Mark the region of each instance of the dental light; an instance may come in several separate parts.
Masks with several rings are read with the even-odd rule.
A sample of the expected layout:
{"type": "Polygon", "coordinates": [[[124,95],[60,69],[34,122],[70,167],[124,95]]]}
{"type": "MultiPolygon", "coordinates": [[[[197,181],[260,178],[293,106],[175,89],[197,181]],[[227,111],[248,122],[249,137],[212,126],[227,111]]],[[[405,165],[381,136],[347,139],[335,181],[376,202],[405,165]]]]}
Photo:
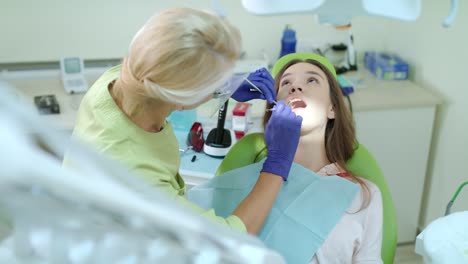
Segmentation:
{"type": "MultiPolygon", "coordinates": [[[[421,12],[421,0],[290,0],[286,1],[282,0],[242,0],[242,4],[247,11],[256,15],[278,15],[296,13],[311,13],[316,14],[320,23],[325,23],[337,26],[350,24],[352,17],[359,16],[379,16],[406,21],[415,21],[419,16],[421,12]]],[[[449,15],[442,23],[443,27],[448,27],[453,23],[458,7],[458,0],[451,0],[451,10],[449,15]]]]}
{"type": "Polygon", "coordinates": [[[312,13],[316,14],[320,23],[324,23],[331,24],[336,26],[349,24],[354,16],[380,16],[407,21],[414,21],[419,17],[421,9],[421,0],[394,0],[390,1],[374,0],[291,0],[287,1],[277,0],[242,0],[242,4],[247,11],[257,15],[276,15],[292,13],[312,13]]]}

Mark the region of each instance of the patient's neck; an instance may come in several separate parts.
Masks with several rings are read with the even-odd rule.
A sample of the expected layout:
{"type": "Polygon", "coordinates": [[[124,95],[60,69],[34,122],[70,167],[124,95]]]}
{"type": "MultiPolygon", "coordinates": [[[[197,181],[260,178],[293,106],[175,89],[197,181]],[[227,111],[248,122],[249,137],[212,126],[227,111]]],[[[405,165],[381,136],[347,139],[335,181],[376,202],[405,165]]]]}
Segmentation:
{"type": "Polygon", "coordinates": [[[324,133],[309,133],[301,136],[294,160],[294,161],[302,166],[311,170],[317,172],[322,168],[330,163],[326,155],[325,144],[325,140],[324,133]]]}

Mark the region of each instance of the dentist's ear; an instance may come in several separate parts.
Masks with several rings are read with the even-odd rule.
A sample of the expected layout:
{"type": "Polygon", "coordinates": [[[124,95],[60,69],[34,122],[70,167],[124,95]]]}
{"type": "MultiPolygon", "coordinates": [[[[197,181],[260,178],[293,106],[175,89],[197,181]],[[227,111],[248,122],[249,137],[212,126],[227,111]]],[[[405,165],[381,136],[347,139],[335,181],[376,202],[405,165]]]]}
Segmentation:
{"type": "Polygon", "coordinates": [[[328,119],[335,119],[335,116],[334,107],[331,105],[330,104],[327,114],[328,119]]]}

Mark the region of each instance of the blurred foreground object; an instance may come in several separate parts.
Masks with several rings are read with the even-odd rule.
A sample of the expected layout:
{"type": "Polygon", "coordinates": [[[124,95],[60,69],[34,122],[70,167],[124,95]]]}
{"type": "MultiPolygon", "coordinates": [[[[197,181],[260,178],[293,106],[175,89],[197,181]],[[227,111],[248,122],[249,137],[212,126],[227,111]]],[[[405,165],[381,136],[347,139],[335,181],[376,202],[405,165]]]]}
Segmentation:
{"type": "Polygon", "coordinates": [[[285,263],[279,254],[265,248],[259,240],[250,235],[235,233],[188,211],[129,173],[127,169],[74,141],[70,142],[69,135],[51,129],[34,114],[34,109],[13,101],[6,88],[0,91],[0,137],[2,147],[0,151],[0,227],[9,229],[4,237],[0,236],[0,263],[129,263],[285,263]],[[66,147],[73,163],[63,168],[61,159],[66,147]]]}
{"type": "Polygon", "coordinates": [[[432,222],[417,236],[415,250],[419,255],[423,256],[424,263],[431,264],[431,263],[438,264],[468,263],[468,211],[466,211],[451,213],[451,208],[453,204],[463,187],[468,184],[468,180],[460,185],[453,197],[448,203],[444,217],[439,218],[432,222]]]}

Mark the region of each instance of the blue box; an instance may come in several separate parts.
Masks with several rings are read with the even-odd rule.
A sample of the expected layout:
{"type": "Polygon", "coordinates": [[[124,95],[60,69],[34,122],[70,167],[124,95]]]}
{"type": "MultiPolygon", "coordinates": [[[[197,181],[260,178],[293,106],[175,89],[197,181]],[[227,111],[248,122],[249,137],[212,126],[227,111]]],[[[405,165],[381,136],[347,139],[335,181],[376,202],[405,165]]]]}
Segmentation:
{"type": "Polygon", "coordinates": [[[365,67],[374,74],[377,78],[385,80],[407,80],[409,75],[409,67],[408,63],[396,55],[391,54],[382,52],[365,52],[364,59],[365,67]]]}

